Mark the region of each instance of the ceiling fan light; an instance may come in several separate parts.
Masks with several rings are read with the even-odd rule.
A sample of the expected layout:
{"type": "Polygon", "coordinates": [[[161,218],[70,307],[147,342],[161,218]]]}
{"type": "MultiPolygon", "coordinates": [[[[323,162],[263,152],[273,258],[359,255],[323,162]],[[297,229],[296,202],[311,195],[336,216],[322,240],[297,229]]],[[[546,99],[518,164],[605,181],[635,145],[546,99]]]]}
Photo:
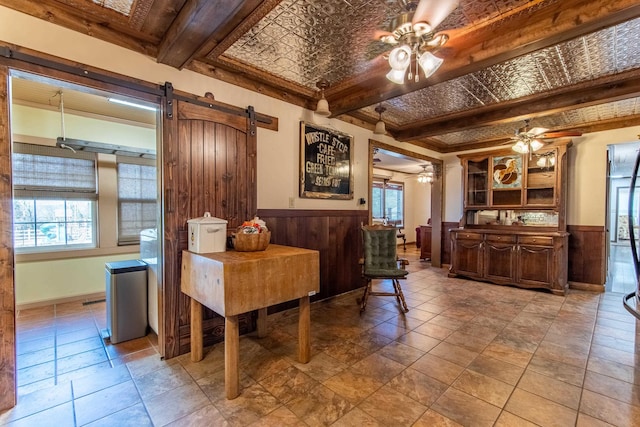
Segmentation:
{"type": "Polygon", "coordinates": [[[398,44],[398,40],[395,38],[393,34],[387,34],[382,36],[381,36],[379,40],[384,43],[389,44],[398,44]]]}
{"type": "Polygon", "coordinates": [[[418,60],[418,62],[424,73],[426,78],[430,77],[442,64],[444,60],[435,56],[430,52],[427,51],[421,54],[418,60]]]}
{"type": "Polygon", "coordinates": [[[331,115],[329,108],[328,102],[324,96],[318,101],[315,113],[316,114],[320,116],[327,117],[331,115]]]}
{"type": "Polygon", "coordinates": [[[402,70],[403,74],[409,66],[411,61],[411,50],[407,45],[403,45],[393,49],[390,53],[389,58],[389,63],[390,67],[394,70],[402,70]]]}
{"type": "Polygon", "coordinates": [[[527,144],[522,141],[518,141],[515,145],[512,146],[512,149],[517,152],[523,154],[525,154],[529,152],[529,148],[527,144]]]}
{"type": "Polygon", "coordinates": [[[403,84],[406,71],[406,69],[398,70],[392,69],[386,74],[386,78],[392,82],[398,84],[403,84]]]}
{"type": "Polygon", "coordinates": [[[375,124],[374,134],[379,135],[385,135],[386,133],[386,126],[384,121],[380,120],[375,124]]]}
{"type": "Polygon", "coordinates": [[[536,151],[543,147],[544,144],[540,141],[536,139],[533,139],[530,143],[531,149],[532,151],[536,151]]]}

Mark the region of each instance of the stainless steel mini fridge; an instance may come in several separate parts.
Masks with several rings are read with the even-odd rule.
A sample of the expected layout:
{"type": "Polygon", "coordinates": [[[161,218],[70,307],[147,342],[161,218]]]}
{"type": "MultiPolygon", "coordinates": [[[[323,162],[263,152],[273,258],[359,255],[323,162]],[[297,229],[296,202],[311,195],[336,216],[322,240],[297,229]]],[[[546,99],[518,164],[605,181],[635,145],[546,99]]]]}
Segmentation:
{"type": "Polygon", "coordinates": [[[129,260],[105,263],[106,289],[107,321],[107,332],[113,344],[145,336],[147,332],[147,264],[139,260],[129,260]]]}

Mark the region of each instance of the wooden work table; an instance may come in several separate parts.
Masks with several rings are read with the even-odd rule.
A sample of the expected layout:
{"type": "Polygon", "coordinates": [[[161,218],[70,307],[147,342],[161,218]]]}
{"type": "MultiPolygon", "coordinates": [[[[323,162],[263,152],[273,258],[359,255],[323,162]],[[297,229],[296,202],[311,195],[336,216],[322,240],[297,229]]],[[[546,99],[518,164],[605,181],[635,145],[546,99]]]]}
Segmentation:
{"type": "Polygon", "coordinates": [[[238,252],[234,251],[200,254],[183,251],[181,291],[191,298],[191,360],[195,362],[203,359],[202,304],[225,318],[225,389],[227,399],[233,399],[239,395],[239,338],[238,315],[249,311],[258,310],[257,332],[259,337],[265,336],[267,307],[299,298],[298,358],[301,363],[307,363],[310,359],[310,297],[319,291],[319,251],[271,244],[265,251],[249,252],[238,252]]]}

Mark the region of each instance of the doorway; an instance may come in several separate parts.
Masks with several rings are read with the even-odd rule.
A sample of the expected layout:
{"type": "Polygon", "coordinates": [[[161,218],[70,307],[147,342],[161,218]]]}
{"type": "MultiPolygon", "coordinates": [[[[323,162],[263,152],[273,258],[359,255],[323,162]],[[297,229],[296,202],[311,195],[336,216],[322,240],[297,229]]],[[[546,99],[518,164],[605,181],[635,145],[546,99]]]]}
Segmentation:
{"type": "MultiPolygon", "coordinates": [[[[627,294],[634,291],[637,285],[630,243],[630,233],[633,232],[637,241],[640,236],[637,229],[640,222],[640,213],[637,208],[631,213],[634,227],[630,228],[629,207],[630,182],[634,164],[640,147],[640,143],[636,142],[630,143],[613,144],[608,146],[609,169],[608,178],[608,188],[607,227],[608,231],[607,248],[607,273],[605,287],[606,292],[611,292],[627,294]]],[[[636,199],[640,192],[640,188],[637,184],[636,190],[636,199]]]]}
{"type": "Polygon", "coordinates": [[[32,167],[44,163],[56,168],[51,174],[43,170],[39,183],[15,175],[22,169],[13,165],[13,237],[15,276],[14,290],[17,317],[16,362],[18,394],[55,384],[79,371],[109,367],[113,354],[102,340],[105,324],[105,263],[126,258],[144,259],[149,265],[150,325],[157,334],[159,315],[157,293],[161,286],[161,241],[146,241],[144,255],[140,246],[141,228],[147,238],[160,228],[159,177],[155,156],[158,151],[159,136],[157,131],[159,111],[157,102],[136,98],[130,89],[123,95],[61,79],[42,76],[23,71],[10,71],[11,130],[14,161],[31,162],[32,167]],[[73,188],[69,185],[46,185],[58,172],[72,182],[74,175],[82,185],[94,178],[94,188],[73,188]],[[82,159],[89,172],[78,179],[79,170],[74,169],[77,159],[82,159]],[[42,312],[42,318],[36,316],[23,322],[18,311],[27,313],[42,312]],[[128,105],[117,104],[109,99],[130,103],[128,105]]]}
{"type": "MultiPolygon", "coordinates": [[[[383,197],[376,197],[375,190],[383,196],[388,192],[383,188],[389,185],[393,188],[391,193],[397,194],[400,188],[406,195],[403,199],[404,204],[402,208],[405,219],[402,224],[404,237],[409,244],[414,244],[420,237],[416,230],[430,222],[430,254],[431,264],[436,267],[441,267],[441,228],[442,184],[441,174],[442,164],[440,160],[377,141],[370,140],[369,147],[369,223],[386,219],[396,224],[398,220],[396,213],[400,208],[396,200],[385,210],[381,207],[379,202],[383,197]],[[424,176],[426,179],[425,168],[430,179],[419,182],[418,178],[424,176]],[[382,210],[382,218],[376,218],[375,212],[382,210]]],[[[400,244],[406,243],[400,240],[400,244]]]]}

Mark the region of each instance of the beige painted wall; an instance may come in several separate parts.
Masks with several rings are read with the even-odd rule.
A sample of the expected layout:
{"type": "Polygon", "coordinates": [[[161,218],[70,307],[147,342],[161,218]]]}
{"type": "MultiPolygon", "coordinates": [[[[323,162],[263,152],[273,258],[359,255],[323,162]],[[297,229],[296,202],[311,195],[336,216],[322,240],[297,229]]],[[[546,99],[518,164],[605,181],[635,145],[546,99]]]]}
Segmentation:
{"type": "Polygon", "coordinates": [[[579,138],[574,138],[574,145],[569,149],[568,200],[568,214],[567,223],[571,225],[581,225],[604,226],[606,213],[606,161],[607,145],[638,141],[638,136],[640,132],[640,126],[634,126],[610,131],[587,134],[579,138]]]}
{"type": "MultiPolygon", "coordinates": [[[[14,44],[155,83],[172,82],[175,89],[202,95],[206,92],[212,92],[217,100],[242,107],[253,105],[259,112],[278,116],[280,128],[278,132],[258,128],[258,207],[262,209],[287,209],[291,198],[296,209],[367,209],[367,205],[358,207],[357,200],[361,197],[368,199],[367,180],[368,140],[373,137],[372,132],[337,120],[314,117],[311,111],[253,92],[185,70],[179,70],[156,63],[153,59],[0,6],[0,39],[14,44]],[[302,119],[326,125],[354,136],[354,170],[355,188],[353,201],[302,199],[298,197],[299,161],[299,123],[302,119]]],[[[636,140],[639,129],[635,127],[621,130],[587,135],[575,139],[575,145],[569,152],[570,173],[569,178],[568,223],[574,225],[604,225],[605,160],[606,144],[636,140]]],[[[462,213],[462,185],[459,159],[454,155],[444,156],[438,153],[412,146],[413,151],[436,158],[445,159],[443,221],[458,222],[462,213]]],[[[375,137],[381,141],[408,150],[407,144],[397,143],[391,137],[375,137]]]]}
{"type": "Polygon", "coordinates": [[[26,304],[36,304],[42,302],[105,292],[105,263],[139,258],[139,254],[126,254],[59,260],[28,262],[20,262],[15,264],[16,296],[16,302],[18,306],[26,304]]]}
{"type": "MultiPolygon", "coordinates": [[[[65,137],[67,138],[114,144],[118,144],[156,150],[156,132],[155,127],[147,127],[102,120],[95,118],[80,116],[67,111],[64,116],[65,122],[65,137]]],[[[12,130],[13,135],[28,135],[33,137],[50,139],[50,144],[55,145],[57,138],[63,136],[61,132],[61,117],[60,112],[13,104],[11,120],[12,130]]]]}

